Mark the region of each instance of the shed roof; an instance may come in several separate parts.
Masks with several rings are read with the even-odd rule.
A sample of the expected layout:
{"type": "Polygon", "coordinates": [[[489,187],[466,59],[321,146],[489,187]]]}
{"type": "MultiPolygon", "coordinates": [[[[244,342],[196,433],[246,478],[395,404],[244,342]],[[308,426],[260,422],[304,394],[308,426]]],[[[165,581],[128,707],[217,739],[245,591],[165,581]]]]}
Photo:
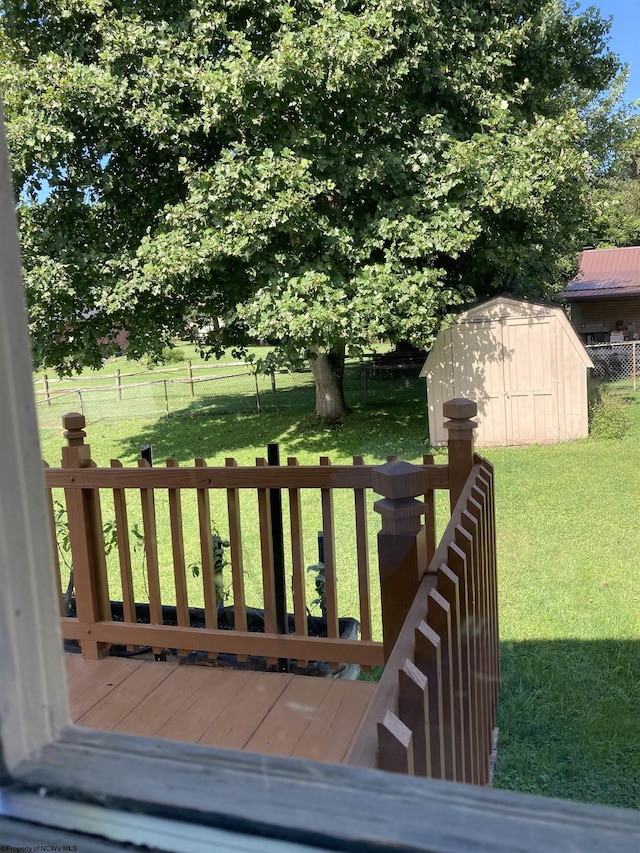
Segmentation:
{"type": "Polygon", "coordinates": [[[585,250],[580,257],[580,272],[569,284],[561,294],[571,301],[624,297],[640,295],[640,246],[610,249],[595,249],[585,250]]]}
{"type": "MultiPolygon", "coordinates": [[[[555,316],[581,361],[590,369],[594,366],[589,354],[562,307],[551,303],[526,299],[521,297],[502,295],[477,304],[455,317],[454,325],[472,327],[476,324],[519,318],[531,319],[555,316]]],[[[427,377],[431,368],[441,357],[437,345],[444,330],[441,331],[419,374],[423,378],[427,377]]]]}

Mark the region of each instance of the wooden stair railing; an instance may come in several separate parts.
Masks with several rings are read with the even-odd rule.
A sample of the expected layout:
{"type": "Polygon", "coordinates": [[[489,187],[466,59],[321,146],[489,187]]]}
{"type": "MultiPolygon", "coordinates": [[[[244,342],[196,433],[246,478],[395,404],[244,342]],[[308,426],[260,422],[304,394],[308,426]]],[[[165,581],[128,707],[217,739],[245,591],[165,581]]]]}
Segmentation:
{"type": "Polygon", "coordinates": [[[445,405],[450,437],[450,477],[452,516],[428,568],[421,562],[420,503],[408,494],[410,470],[382,466],[376,484],[385,496],[376,506],[383,515],[383,529],[379,537],[383,614],[389,577],[405,586],[388,591],[387,602],[392,600],[407,613],[401,626],[390,625],[389,637],[396,637],[389,651],[385,632],[385,670],[366,717],[344,763],[483,785],[490,782],[490,764],[493,751],[499,667],[493,466],[473,452],[474,402],[458,399],[445,405]],[[389,549],[389,536],[405,536],[405,549],[396,537],[396,550],[389,549]],[[390,532],[390,520],[406,528],[402,534],[390,532]],[[391,481],[402,477],[408,486],[391,486],[391,481]]]}

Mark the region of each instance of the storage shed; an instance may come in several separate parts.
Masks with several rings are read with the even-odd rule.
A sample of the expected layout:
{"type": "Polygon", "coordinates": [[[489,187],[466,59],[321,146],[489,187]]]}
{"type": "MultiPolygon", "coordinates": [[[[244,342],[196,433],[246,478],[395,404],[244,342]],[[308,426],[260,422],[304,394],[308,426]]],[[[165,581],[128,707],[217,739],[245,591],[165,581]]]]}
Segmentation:
{"type": "Polygon", "coordinates": [[[587,371],[593,364],[579,337],[562,309],[556,306],[510,297],[501,296],[480,304],[460,314],[452,326],[440,332],[419,375],[426,378],[431,444],[435,446],[446,444],[447,437],[442,410],[444,401],[458,397],[474,400],[478,406],[476,443],[483,447],[534,444],[549,444],[588,436],[587,371]]]}

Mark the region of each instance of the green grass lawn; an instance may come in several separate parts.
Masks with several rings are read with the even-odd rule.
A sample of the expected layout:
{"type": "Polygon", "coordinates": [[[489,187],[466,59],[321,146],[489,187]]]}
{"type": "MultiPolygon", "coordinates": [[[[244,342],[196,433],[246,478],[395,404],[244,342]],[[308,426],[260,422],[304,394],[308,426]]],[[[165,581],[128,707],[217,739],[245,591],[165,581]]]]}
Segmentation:
{"type": "MultiPolygon", "coordinates": [[[[492,449],[486,453],[496,466],[502,683],[498,721],[500,737],[496,787],[619,806],[640,808],[640,411],[640,394],[628,393],[629,430],[620,440],[591,439],[548,447],[492,449]]],[[[413,462],[428,450],[422,386],[416,382],[409,388],[378,387],[366,408],[360,405],[339,430],[314,424],[303,411],[294,409],[230,416],[220,414],[141,421],[101,421],[90,426],[88,440],[99,465],[114,457],[133,465],[141,443],[152,443],[158,464],[170,456],[187,466],[198,455],[214,465],[233,455],[240,464],[252,464],[270,441],[280,441],[282,457],[296,456],[301,463],[316,463],[319,455],[329,455],[334,463],[348,462],[355,453],[369,462],[382,462],[390,452],[413,462]]],[[[351,495],[335,499],[339,548],[341,615],[354,615],[356,592],[349,568],[352,564],[351,495]]],[[[315,562],[315,529],[319,529],[318,502],[311,495],[305,508],[310,518],[306,546],[306,564],[315,562]]],[[[43,432],[43,457],[54,466],[60,458],[60,437],[49,430],[43,432]]],[[[254,509],[247,494],[244,515],[248,548],[257,540],[254,509]]],[[[247,565],[249,595],[259,599],[258,566],[254,556],[247,565]]],[[[370,513],[372,578],[375,582],[375,535],[380,521],[370,513]]],[[[224,504],[214,502],[214,517],[224,528],[224,504]]],[[[192,579],[191,596],[199,595],[200,579],[192,579]]],[[[160,544],[170,562],[168,540],[160,544]]],[[[160,517],[166,510],[163,500],[158,500],[160,517]]]]}
{"type": "MultiPolygon", "coordinates": [[[[221,359],[204,360],[192,345],[181,343],[169,352],[174,356],[165,364],[151,365],[146,362],[130,362],[124,356],[107,360],[99,370],[87,369],[77,376],[60,378],[49,375],[46,386],[44,370],[34,374],[38,418],[42,429],[57,433],[62,415],[70,410],[81,411],[89,422],[111,420],[145,420],[178,414],[186,415],[205,414],[209,416],[262,413],[287,409],[297,413],[313,408],[314,394],[313,380],[309,371],[277,371],[273,374],[252,372],[251,365],[234,359],[232,351],[227,350],[221,359]]],[[[371,395],[374,400],[381,382],[372,380],[365,390],[358,359],[347,359],[345,384],[353,403],[362,402],[371,395]]],[[[269,347],[253,347],[248,349],[248,357],[265,358],[270,351],[269,347]]],[[[377,350],[382,351],[388,348],[381,345],[377,350]]]]}

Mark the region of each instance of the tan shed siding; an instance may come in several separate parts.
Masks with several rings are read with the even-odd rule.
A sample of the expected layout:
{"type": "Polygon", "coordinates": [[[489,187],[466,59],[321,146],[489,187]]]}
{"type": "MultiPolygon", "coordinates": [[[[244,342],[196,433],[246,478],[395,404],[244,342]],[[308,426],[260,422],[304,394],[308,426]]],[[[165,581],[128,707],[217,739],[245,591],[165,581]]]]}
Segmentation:
{"type": "Polygon", "coordinates": [[[563,418],[560,424],[561,432],[561,440],[571,440],[587,436],[588,428],[586,382],[586,368],[578,353],[565,333],[560,336],[561,346],[561,359],[559,363],[562,367],[560,379],[564,396],[564,407],[563,418]]]}
{"type": "Polygon", "coordinates": [[[566,360],[570,355],[571,347],[567,347],[566,335],[560,323],[556,319],[555,334],[555,348],[557,369],[554,383],[557,406],[558,432],[558,441],[566,441],[572,429],[567,422],[571,401],[571,391],[566,380],[566,360]]]}
{"type": "Polygon", "coordinates": [[[458,342],[459,361],[465,351],[468,360],[466,364],[460,360],[461,368],[455,390],[464,396],[474,400],[478,403],[477,430],[476,441],[479,446],[499,446],[504,443],[506,425],[505,420],[503,344],[502,330],[503,325],[501,320],[481,323],[467,323],[459,325],[458,342]],[[472,339],[473,345],[468,344],[472,339]]]}
{"type": "Polygon", "coordinates": [[[427,375],[429,426],[430,442],[432,446],[440,446],[446,444],[447,436],[444,426],[443,403],[455,396],[454,375],[451,340],[451,330],[445,330],[437,338],[427,360],[427,375]]]}
{"type": "Polygon", "coordinates": [[[580,328],[582,323],[603,322],[606,328],[615,328],[618,321],[622,321],[624,325],[633,323],[637,331],[640,331],[640,297],[609,300],[595,300],[576,303],[571,303],[571,319],[572,323],[579,333],[584,334],[580,328]]]}

